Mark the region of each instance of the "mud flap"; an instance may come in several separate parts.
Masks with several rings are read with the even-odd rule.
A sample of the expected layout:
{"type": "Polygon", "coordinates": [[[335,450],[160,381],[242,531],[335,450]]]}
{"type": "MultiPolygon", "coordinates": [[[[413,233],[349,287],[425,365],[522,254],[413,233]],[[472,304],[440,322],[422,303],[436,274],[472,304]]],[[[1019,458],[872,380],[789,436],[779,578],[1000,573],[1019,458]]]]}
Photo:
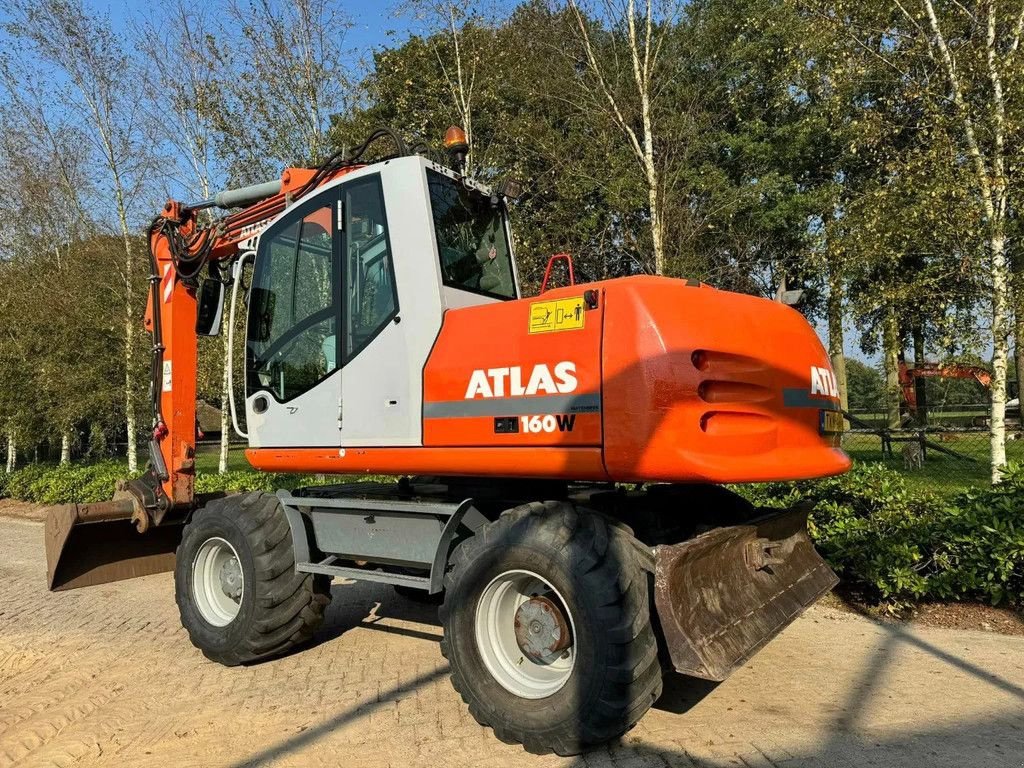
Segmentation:
{"type": "Polygon", "coordinates": [[[173,570],[175,559],[175,550],[181,537],[182,525],[168,524],[153,528],[141,535],[131,519],[135,503],[128,498],[94,504],[66,505],[49,508],[45,525],[48,588],[52,590],[66,590],[173,570]]]}
{"type": "Polygon", "coordinates": [[[719,682],[750,658],[810,606],[838,583],[838,578],[817,553],[806,532],[807,508],[799,507],[783,513],[756,519],[747,524],[715,529],[680,544],[659,546],[655,550],[655,605],[673,666],[681,673],[719,682]]]}

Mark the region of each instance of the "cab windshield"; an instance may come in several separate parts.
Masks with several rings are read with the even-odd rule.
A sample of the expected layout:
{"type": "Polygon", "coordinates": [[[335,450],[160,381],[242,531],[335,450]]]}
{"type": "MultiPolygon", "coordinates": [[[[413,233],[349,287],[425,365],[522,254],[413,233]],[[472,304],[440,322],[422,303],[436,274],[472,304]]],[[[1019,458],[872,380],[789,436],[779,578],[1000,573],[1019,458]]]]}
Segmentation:
{"type": "Polygon", "coordinates": [[[428,184],[443,281],[447,286],[501,299],[516,299],[516,290],[503,205],[492,205],[491,199],[478,191],[467,189],[459,182],[433,170],[428,170],[428,184]]]}

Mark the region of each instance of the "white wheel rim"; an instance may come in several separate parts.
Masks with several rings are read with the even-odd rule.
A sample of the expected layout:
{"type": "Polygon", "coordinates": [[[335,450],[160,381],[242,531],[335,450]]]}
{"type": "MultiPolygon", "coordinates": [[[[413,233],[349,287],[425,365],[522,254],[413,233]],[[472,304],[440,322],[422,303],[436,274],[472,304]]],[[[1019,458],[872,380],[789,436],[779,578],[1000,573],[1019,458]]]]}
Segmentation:
{"type": "Polygon", "coordinates": [[[573,671],[577,654],[575,645],[576,631],[573,616],[561,594],[544,578],[533,572],[524,570],[510,570],[494,578],[483,591],[476,607],[475,630],[477,646],[486,668],[500,685],[514,695],[527,699],[541,699],[556,693],[566,684],[573,671]],[[573,643],[551,662],[539,663],[525,655],[516,638],[515,619],[520,607],[535,597],[545,597],[555,603],[567,619],[573,643]]]}
{"type": "Polygon", "coordinates": [[[192,570],[192,588],[194,600],[203,619],[213,626],[226,626],[238,615],[245,585],[240,560],[236,551],[230,543],[219,537],[213,537],[204,542],[193,561],[192,570]]]}

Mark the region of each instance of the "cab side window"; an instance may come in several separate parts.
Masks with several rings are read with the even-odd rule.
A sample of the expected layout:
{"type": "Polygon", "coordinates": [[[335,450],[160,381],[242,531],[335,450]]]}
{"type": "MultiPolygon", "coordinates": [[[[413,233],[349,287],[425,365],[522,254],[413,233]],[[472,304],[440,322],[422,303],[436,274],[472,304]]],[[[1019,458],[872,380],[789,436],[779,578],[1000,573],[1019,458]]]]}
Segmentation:
{"type": "Polygon", "coordinates": [[[380,178],[372,177],[349,185],[345,192],[345,241],[344,270],[346,287],[345,336],[344,354],[347,361],[359,353],[397,314],[397,298],[388,229],[380,178]]]}
{"type": "Polygon", "coordinates": [[[315,209],[273,235],[258,261],[254,275],[250,301],[248,341],[248,390],[260,389],[270,390],[280,401],[286,401],[308,390],[338,367],[337,332],[336,272],[333,259],[332,206],[327,205],[315,209]]]}

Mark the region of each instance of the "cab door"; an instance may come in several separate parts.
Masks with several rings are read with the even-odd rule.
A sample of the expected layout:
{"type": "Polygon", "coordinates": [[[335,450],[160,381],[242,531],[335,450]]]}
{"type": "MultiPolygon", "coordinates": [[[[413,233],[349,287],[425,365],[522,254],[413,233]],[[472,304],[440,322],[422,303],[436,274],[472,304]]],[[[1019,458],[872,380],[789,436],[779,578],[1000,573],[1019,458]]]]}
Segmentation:
{"type": "Polygon", "coordinates": [[[357,176],[319,194],[286,213],[261,236],[253,274],[247,331],[247,413],[250,447],[322,447],[408,444],[420,435],[410,435],[411,375],[404,330],[399,321],[399,306],[389,228],[380,173],[357,176]]]}
{"type": "MultiPolygon", "coordinates": [[[[342,244],[344,281],[341,355],[344,361],[341,383],[340,436],[342,446],[394,446],[418,444],[420,439],[418,419],[419,369],[410,358],[407,336],[419,318],[410,317],[414,322],[401,322],[392,237],[381,174],[373,174],[345,184],[342,202],[344,235],[342,244]]],[[[409,259],[422,258],[423,254],[410,252],[409,259]]]]}
{"type": "Polygon", "coordinates": [[[246,415],[250,447],[317,447],[338,445],[338,411],[341,392],[340,369],[340,333],[342,281],[339,215],[340,190],[328,190],[288,211],[262,234],[257,251],[249,298],[246,359],[246,415]]]}

